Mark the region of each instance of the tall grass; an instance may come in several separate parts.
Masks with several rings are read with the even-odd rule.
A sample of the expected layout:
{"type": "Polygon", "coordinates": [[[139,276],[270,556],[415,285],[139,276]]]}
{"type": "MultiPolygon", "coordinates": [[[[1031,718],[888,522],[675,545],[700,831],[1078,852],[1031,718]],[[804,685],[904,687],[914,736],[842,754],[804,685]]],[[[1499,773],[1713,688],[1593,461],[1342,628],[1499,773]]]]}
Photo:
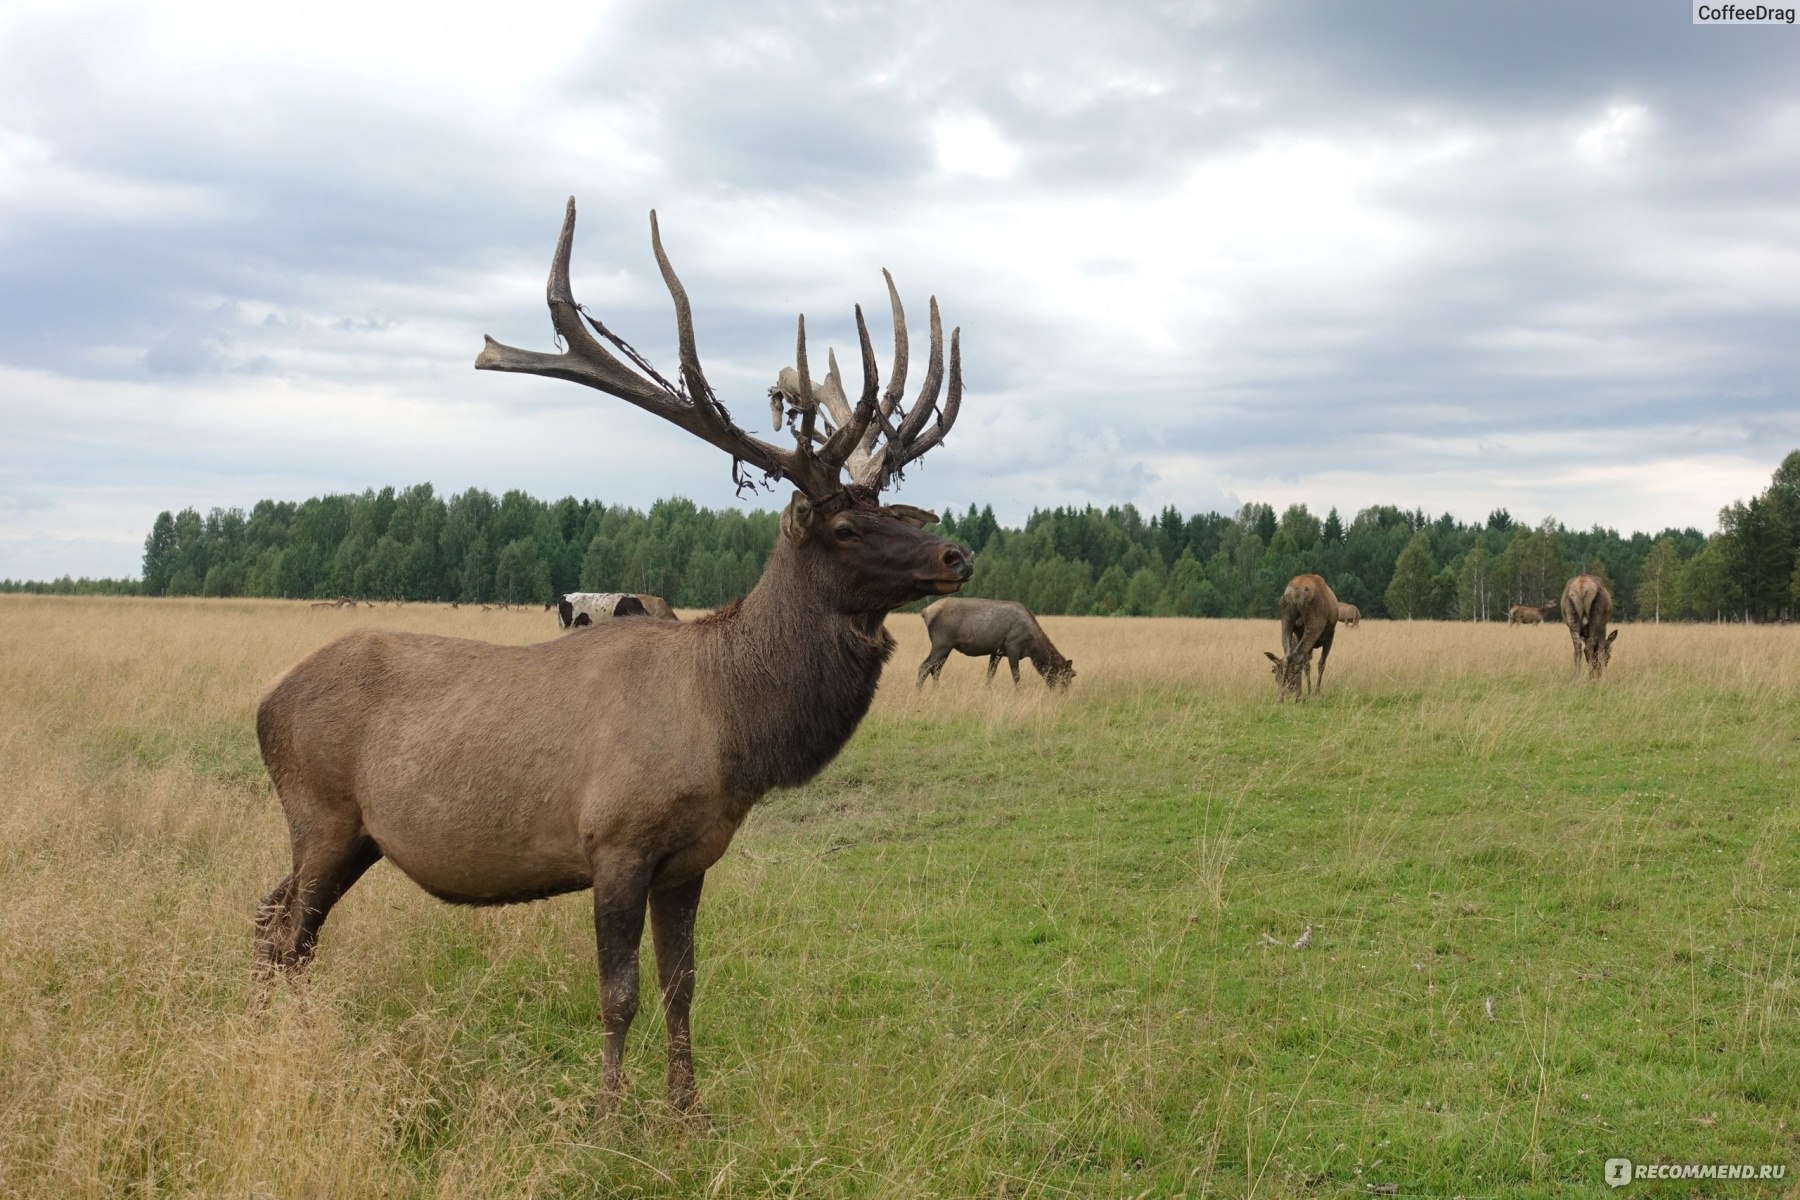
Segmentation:
{"type": "Polygon", "coordinates": [[[920,693],[911,680],[927,646],[917,617],[894,618],[901,646],[872,713],[844,755],[813,786],[769,797],[707,882],[695,1031],[701,1089],[718,1128],[705,1133],[661,1110],[662,1032],[647,1002],[628,1053],[630,1095],[621,1117],[593,1122],[600,1044],[586,897],[487,911],[442,906],[381,865],[334,912],[306,989],[253,1006],[247,969],[253,904],[286,870],[286,830],[257,760],[250,717],[261,686],[329,636],[369,623],[523,643],[554,635],[550,616],[423,607],[325,611],[274,602],[112,600],[0,596],[0,1196],[1332,1196],[1392,1182],[1409,1195],[1592,1195],[1606,1157],[1800,1164],[1798,1003],[1800,641],[1787,629],[1626,626],[1603,685],[1570,685],[1568,639],[1559,629],[1374,622],[1340,632],[1320,699],[1279,706],[1262,650],[1275,648],[1274,622],[1049,618],[1044,626],[1081,673],[1070,693],[982,680],[986,663],[957,657],[920,693]]]}

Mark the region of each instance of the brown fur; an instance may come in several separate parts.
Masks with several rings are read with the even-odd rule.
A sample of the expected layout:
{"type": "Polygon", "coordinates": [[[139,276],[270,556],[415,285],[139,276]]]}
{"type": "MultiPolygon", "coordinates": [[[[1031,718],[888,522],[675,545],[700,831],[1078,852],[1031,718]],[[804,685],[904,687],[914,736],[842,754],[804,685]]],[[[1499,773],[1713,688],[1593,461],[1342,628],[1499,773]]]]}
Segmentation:
{"type": "Polygon", "coordinates": [[[1360,626],[1361,615],[1360,610],[1357,606],[1346,603],[1338,602],[1338,624],[1353,628],[1360,626]]]}
{"type": "Polygon", "coordinates": [[[1591,575],[1581,575],[1573,578],[1565,585],[1560,602],[1562,618],[1569,631],[1573,646],[1573,678],[1579,679],[1584,658],[1592,678],[1599,679],[1604,675],[1618,631],[1606,632],[1613,608],[1611,593],[1599,578],[1591,575]]]}
{"type": "Polygon", "coordinates": [[[1328,585],[1317,574],[1303,574],[1292,577],[1285,589],[1278,605],[1283,657],[1265,651],[1277,684],[1279,701],[1284,701],[1291,693],[1298,703],[1305,698],[1301,681],[1304,672],[1307,693],[1322,689],[1323,676],[1339,617],[1339,604],[1328,585]],[[1316,647],[1320,653],[1317,684],[1313,682],[1311,655],[1316,647]]]}
{"type": "Polygon", "coordinates": [[[1010,601],[955,597],[935,601],[921,612],[931,643],[931,650],[918,669],[917,686],[922,687],[927,677],[936,680],[952,650],[971,656],[989,656],[987,680],[990,685],[1002,657],[1008,661],[1015,686],[1020,682],[1019,658],[1028,658],[1050,687],[1067,686],[1076,675],[1074,664],[1058,652],[1034,616],[1023,604],[1010,601]]]}
{"type": "Polygon", "coordinates": [[[431,894],[460,904],[502,904],[593,888],[604,1029],[603,1078],[608,1102],[621,1088],[621,1052],[638,1000],[638,947],[648,906],[669,1036],[669,1098],[680,1109],[696,1104],[688,1026],[693,984],[693,925],[705,871],[722,855],[751,806],[770,789],[804,784],[837,754],[865,715],[894,644],[882,623],[889,610],[920,596],[955,592],[973,569],[967,551],[920,529],[917,510],[881,508],[867,491],[813,504],[797,495],[763,573],[751,594],[697,622],[613,620],[552,641],[523,647],[379,630],[356,632],[322,647],[270,685],[257,710],[258,741],[290,826],[294,870],[260,903],[257,958],[265,971],[303,968],[332,905],[383,856],[431,894]]]}

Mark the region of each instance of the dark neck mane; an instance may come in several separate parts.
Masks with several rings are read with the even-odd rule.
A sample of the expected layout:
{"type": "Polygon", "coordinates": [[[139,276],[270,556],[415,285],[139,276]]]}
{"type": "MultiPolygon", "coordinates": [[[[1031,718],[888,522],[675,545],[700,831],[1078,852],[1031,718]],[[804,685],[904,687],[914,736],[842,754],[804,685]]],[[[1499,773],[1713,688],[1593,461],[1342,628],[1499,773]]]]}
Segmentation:
{"type": "Polygon", "coordinates": [[[752,801],[772,787],[793,787],[809,781],[839,753],[871,706],[883,666],[896,645],[884,625],[885,614],[846,614],[832,610],[806,579],[798,551],[781,538],[753,592],[703,619],[716,637],[713,659],[722,677],[727,734],[726,769],[729,788],[752,801]]]}

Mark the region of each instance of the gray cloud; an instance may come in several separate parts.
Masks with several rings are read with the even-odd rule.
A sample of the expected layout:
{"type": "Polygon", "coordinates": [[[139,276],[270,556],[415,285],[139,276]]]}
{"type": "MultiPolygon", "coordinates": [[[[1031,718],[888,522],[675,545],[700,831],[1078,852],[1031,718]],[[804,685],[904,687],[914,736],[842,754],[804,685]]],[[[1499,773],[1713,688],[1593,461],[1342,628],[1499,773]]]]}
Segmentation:
{"type": "Polygon", "coordinates": [[[1711,524],[1718,507],[1755,489],[1799,438],[1793,336],[1800,310],[1800,98],[1788,28],[1694,28],[1686,15],[1603,4],[1186,6],[998,5],[563,6],[544,0],[483,31],[330,5],[271,36],[230,8],[171,16],[154,6],[26,8],[0,15],[0,576],[129,572],[156,509],[414,482],[590,495],[638,505],[677,491],[710,504],[734,502],[716,454],[614,400],[568,385],[470,372],[482,336],[549,349],[541,286],[564,195],[581,196],[576,295],[660,363],[674,359],[668,301],[651,263],[644,212],[653,206],[691,294],[709,375],[749,423],[804,311],[816,346],[853,347],[852,304],[886,337],[880,266],[895,270],[919,341],[929,292],[963,333],[970,392],[961,426],[906,485],[918,504],[992,503],[1005,518],[1066,502],[1234,509],[1243,498],[1344,508],[1381,501],[1481,516],[1492,506],[1589,525],[1711,524]]]}

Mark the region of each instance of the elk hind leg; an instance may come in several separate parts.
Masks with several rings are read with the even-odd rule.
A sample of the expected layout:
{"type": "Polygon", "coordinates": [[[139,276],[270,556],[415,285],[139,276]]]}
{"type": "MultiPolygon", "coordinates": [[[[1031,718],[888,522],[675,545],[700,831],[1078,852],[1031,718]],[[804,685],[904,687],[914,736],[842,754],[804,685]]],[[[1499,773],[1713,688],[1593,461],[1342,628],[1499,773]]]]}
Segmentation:
{"type": "Polygon", "coordinates": [[[678,1111],[705,1117],[699,1107],[694,1075],[690,1029],[690,1013],[695,984],[695,923],[704,877],[703,873],[689,882],[649,894],[649,907],[659,985],[668,1038],[668,1103],[678,1111]]]}
{"type": "Polygon", "coordinates": [[[1318,643],[1319,657],[1317,676],[1317,690],[1322,691],[1325,668],[1333,642],[1334,627],[1328,627],[1325,634],[1318,643]]]}
{"type": "MultiPolygon", "coordinates": [[[[256,919],[256,970],[264,977],[278,970],[292,974],[301,971],[311,959],[320,930],[333,906],[383,854],[355,816],[342,817],[316,806],[307,808],[306,819],[293,827],[293,868],[289,875],[260,901],[256,919]]],[[[338,811],[355,812],[353,803],[338,811]]]]}
{"type": "Polygon", "coordinates": [[[917,678],[917,687],[922,688],[927,678],[934,680],[938,679],[949,652],[947,648],[940,653],[935,646],[928,656],[920,665],[917,678]]]}
{"type": "Polygon", "coordinates": [[[284,966],[282,949],[287,939],[286,931],[291,922],[290,912],[297,876],[291,872],[259,901],[255,919],[255,973],[259,978],[271,975],[278,968],[284,966]]]}

